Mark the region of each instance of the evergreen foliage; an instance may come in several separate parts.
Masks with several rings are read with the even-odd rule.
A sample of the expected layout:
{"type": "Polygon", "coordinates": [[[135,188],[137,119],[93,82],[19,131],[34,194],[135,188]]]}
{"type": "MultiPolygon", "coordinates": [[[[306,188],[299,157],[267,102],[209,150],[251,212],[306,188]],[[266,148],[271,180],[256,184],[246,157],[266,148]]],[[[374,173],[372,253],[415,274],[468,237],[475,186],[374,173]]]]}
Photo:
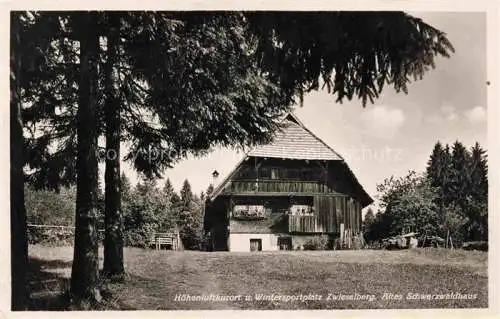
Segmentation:
{"type": "Polygon", "coordinates": [[[178,225],[179,225],[180,237],[183,243],[183,246],[187,249],[200,249],[200,245],[202,233],[201,229],[202,227],[202,211],[199,199],[197,201],[191,190],[191,187],[187,179],[185,180],[181,189],[180,195],[181,199],[180,206],[180,211],[178,225]]]}
{"type": "Polygon", "coordinates": [[[421,234],[435,235],[445,238],[451,236],[456,245],[466,241],[488,241],[488,192],[487,159],[486,151],[477,143],[469,150],[460,142],[456,141],[451,148],[447,145],[443,146],[440,142],[436,143],[432,152],[424,175],[419,176],[414,172],[410,172],[407,176],[397,179],[392,177],[377,186],[383,211],[376,214],[375,220],[370,229],[364,235],[371,239],[378,239],[399,234],[410,229],[421,234]]]}
{"type": "Polygon", "coordinates": [[[370,207],[369,207],[363,219],[362,224],[362,229],[364,237],[367,242],[370,242],[376,239],[373,233],[373,225],[375,221],[375,215],[372,208],[370,207]]]}

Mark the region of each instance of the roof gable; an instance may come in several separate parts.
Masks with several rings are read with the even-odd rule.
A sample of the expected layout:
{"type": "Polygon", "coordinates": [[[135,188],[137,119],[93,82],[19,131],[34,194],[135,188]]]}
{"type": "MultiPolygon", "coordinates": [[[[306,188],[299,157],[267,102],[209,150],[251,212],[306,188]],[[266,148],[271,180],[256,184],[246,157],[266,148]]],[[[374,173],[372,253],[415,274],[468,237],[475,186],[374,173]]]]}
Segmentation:
{"type": "Polygon", "coordinates": [[[313,160],[343,160],[341,156],[332,149],[325,143],[310,131],[293,115],[289,114],[285,119],[286,122],[284,128],[278,132],[271,143],[257,146],[248,152],[247,156],[290,159],[313,160]]]}

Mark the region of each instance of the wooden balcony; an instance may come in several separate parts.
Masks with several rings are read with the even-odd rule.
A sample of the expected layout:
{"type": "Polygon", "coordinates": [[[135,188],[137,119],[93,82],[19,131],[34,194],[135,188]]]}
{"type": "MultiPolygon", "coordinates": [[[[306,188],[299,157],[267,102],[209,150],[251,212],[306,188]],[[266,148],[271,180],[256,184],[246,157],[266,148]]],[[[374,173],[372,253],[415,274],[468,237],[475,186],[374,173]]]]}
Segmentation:
{"type": "Polygon", "coordinates": [[[304,216],[296,215],[288,215],[288,231],[291,233],[321,233],[325,232],[322,226],[318,224],[318,217],[313,215],[304,216]]]}
{"type": "Polygon", "coordinates": [[[311,181],[301,181],[279,180],[239,180],[235,181],[230,181],[226,186],[223,193],[230,194],[242,194],[269,193],[273,194],[286,193],[305,193],[309,194],[330,193],[334,193],[334,191],[323,182],[311,181]]]}

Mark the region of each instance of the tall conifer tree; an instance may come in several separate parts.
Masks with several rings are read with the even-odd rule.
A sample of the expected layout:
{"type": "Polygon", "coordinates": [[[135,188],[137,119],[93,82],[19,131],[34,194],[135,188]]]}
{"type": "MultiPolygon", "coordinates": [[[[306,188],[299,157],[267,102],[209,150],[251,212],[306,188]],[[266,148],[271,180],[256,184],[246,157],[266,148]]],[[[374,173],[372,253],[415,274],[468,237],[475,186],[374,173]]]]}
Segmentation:
{"type": "Polygon", "coordinates": [[[473,222],[471,226],[471,239],[476,240],[488,240],[488,171],[486,151],[476,142],[471,150],[470,171],[470,190],[471,200],[470,204],[471,218],[473,222]]]}
{"type": "Polygon", "coordinates": [[[77,118],[78,154],[76,166],[77,172],[77,191],[75,229],[74,253],[71,277],[71,293],[77,302],[99,302],[101,298],[98,277],[99,270],[98,255],[98,240],[97,223],[98,211],[97,202],[98,180],[97,144],[98,134],[97,125],[98,121],[97,108],[98,59],[99,49],[99,36],[97,28],[98,15],[95,11],[90,13],[80,12],[75,14],[73,21],[80,44],[80,72],[78,112],[77,118]]]}
{"type": "Polygon", "coordinates": [[[452,169],[450,183],[450,197],[454,203],[455,203],[460,207],[463,212],[467,213],[467,204],[471,197],[470,188],[471,179],[470,162],[470,153],[462,143],[456,140],[452,147],[451,162],[452,160],[452,169]]]}

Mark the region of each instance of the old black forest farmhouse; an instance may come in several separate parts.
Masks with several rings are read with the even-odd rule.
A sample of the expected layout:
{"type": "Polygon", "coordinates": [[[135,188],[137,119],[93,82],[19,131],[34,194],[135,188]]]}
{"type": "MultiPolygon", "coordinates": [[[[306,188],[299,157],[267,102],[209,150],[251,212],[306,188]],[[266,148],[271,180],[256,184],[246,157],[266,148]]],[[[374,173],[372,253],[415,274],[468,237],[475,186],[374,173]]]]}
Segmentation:
{"type": "Polygon", "coordinates": [[[332,242],[344,242],[345,236],[353,236],[361,231],[362,215],[360,210],[374,201],[361,186],[343,158],[305,127],[292,113],[285,118],[285,127],[276,136],[272,143],[258,146],[249,151],[236,167],[215,189],[206,202],[204,227],[211,240],[211,250],[244,251],[262,251],[302,249],[305,242],[315,237],[327,237],[332,242]]]}

